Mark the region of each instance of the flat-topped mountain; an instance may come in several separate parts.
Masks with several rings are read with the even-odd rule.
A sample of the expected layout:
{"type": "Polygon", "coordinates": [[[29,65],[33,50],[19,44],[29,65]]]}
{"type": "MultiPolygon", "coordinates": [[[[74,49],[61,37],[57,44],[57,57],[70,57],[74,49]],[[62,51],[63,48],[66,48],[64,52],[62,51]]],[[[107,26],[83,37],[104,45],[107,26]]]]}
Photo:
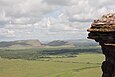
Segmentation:
{"type": "Polygon", "coordinates": [[[91,43],[91,39],[89,43],[89,40],[84,39],[74,40],[56,40],[49,42],[43,42],[42,40],[42,42],[38,40],[34,39],[31,40],[24,40],[10,41],[4,41],[0,42],[0,48],[12,48],[15,49],[13,48],[18,49],[35,48],[43,48],[47,47],[45,48],[50,47],[55,47],[53,46],[57,47],[55,46],[69,47],[77,47],[92,46],[96,46],[98,45],[94,42],[92,41],[91,43]]]}
{"type": "Polygon", "coordinates": [[[11,48],[15,47],[13,48],[18,47],[41,47],[42,45],[40,41],[38,40],[17,40],[19,41],[15,41],[5,42],[7,41],[0,42],[0,48],[5,48],[3,47],[7,48],[11,48]]]}

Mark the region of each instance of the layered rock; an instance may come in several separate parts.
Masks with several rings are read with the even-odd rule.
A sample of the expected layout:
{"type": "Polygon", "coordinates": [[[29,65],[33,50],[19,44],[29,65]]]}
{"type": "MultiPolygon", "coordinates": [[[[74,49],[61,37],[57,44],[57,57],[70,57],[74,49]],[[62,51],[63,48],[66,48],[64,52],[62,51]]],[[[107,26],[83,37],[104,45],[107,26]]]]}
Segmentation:
{"type": "Polygon", "coordinates": [[[103,53],[104,54],[106,58],[104,62],[102,64],[102,69],[103,73],[102,77],[115,77],[115,13],[109,13],[111,14],[104,15],[99,19],[98,20],[94,20],[94,21],[91,25],[91,26],[87,31],[91,32],[88,34],[88,38],[91,39],[93,39],[101,45],[103,53]]]}

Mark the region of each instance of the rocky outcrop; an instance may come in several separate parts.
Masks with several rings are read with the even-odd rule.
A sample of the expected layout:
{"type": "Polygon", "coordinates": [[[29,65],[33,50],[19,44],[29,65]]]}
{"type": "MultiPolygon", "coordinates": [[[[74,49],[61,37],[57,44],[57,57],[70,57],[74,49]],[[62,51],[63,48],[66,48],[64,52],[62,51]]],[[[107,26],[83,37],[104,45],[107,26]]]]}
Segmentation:
{"type": "Polygon", "coordinates": [[[91,25],[91,26],[87,31],[91,32],[88,34],[88,38],[91,39],[93,39],[101,45],[103,53],[105,56],[106,57],[104,62],[102,64],[102,69],[103,73],[102,77],[115,77],[115,13],[109,13],[111,14],[104,15],[99,19],[98,20],[94,20],[94,21],[91,25]]]}

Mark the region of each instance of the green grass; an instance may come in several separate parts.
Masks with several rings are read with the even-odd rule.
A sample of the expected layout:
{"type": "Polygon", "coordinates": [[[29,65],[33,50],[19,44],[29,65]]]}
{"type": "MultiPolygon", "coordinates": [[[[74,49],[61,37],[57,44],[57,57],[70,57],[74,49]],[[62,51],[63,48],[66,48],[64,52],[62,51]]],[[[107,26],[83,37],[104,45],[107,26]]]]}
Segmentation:
{"type": "Polygon", "coordinates": [[[60,58],[62,59],[58,58],[53,58],[52,60],[56,61],[54,60],[59,61],[73,62],[86,63],[99,63],[103,61],[104,59],[103,58],[104,56],[105,55],[94,53],[79,53],[81,54],[77,55],[77,57],[69,58],[60,58]],[[103,59],[103,60],[102,60],[102,59],[103,59]]]}
{"type": "Polygon", "coordinates": [[[92,52],[96,53],[100,53],[100,51],[101,51],[99,47],[96,47],[96,49],[93,45],[92,47],[88,46],[90,47],[84,47],[70,48],[72,47],[68,48],[70,47],[66,48],[57,47],[59,48],[56,47],[52,48],[39,48],[25,49],[0,49],[0,55],[2,58],[13,59],[20,59],[33,60],[37,60],[35,59],[50,57],[50,58],[54,57],[52,58],[57,57],[70,57],[68,58],[73,57],[74,57],[80,53],[87,52],[87,53],[90,52],[91,53],[92,52]]]}
{"type": "Polygon", "coordinates": [[[0,77],[100,77],[101,75],[101,68],[100,70],[101,63],[104,59],[104,56],[102,54],[90,53],[92,54],[88,53],[82,53],[84,54],[80,54],[76,57],[70,58],[47,58],[35,60],[29,60],[13,59],[4,59],[0,58],[0,77]]]}

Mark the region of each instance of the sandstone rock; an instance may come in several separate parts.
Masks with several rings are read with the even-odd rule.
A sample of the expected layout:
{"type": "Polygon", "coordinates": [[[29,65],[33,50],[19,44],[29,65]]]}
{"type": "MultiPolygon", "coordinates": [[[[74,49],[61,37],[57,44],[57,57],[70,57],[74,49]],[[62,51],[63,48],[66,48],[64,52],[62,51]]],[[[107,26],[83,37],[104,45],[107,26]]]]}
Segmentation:
{"type": "Polygon", "coordinates": [[[89,31],[90,32],[88,38],[90,39],[94,39],[98,42],[111,43],[115,43],[115,13],[111,14],[112,13],[105,15],[104,15],[99,19],[97,20],[93,20],[95,21],[91,24],[91,28],[90,28],[86,31],[89,31]]]}
{"type": "Polygon", "coordinates": [[[106,57],[104,62],[102,64],[102,69],[103,73],[102,77],[115,77],[115,13],[109,13],[111,14],[104,15],[99,19],[93,21],[93,24],[92,22],[91,27],[86,31],[91,32],[88,34],[88,38],[90,39],[93,39],[101,45],[103,53],[105,56],[106,57]]]}
{"type": "Polygon", "coordinates": [[[95,21],[91,24],[91,28],[87,30],[90,32],[114,32],[115,30],[115,13],[111,14],[110,12],[110,14],[104,15],[99,19],[97,20],[93,20],[95,21]]]}

